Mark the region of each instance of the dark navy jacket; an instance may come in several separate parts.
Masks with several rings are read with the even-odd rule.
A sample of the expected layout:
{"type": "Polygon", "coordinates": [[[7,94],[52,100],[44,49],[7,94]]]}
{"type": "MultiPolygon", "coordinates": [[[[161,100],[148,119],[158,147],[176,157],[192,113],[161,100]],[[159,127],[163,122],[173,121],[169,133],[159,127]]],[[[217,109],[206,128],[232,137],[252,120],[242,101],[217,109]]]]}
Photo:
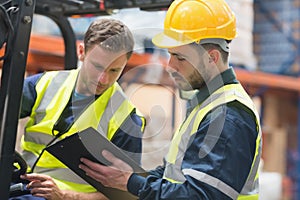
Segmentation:
{"type": "MultiPolygon", "coordinates": [[[[235,101],[215,108],[212,118],[210,111],[200,124],[194,138],[184,156],[182,165],[186,168],[191,168],[217,178],[230,186],[237,191],[240,192],[242,189],[249,173],[255,153],[256,141],[258,133],[255,117],[249,109],[241,103],[235,101]],[[200,159],[197,157],[208,128],[213,126],[221,128],[221,133],[220,138],[209,154],[200,159]]],[[[128,191],[136,195],[141,199],[150,200],[166,199],[173,200],[179,199],[198,200],[226,200],[230,198],[215,188],[191,177],[187,175],[185,176],[187,180],[182,184],[172,183],[162,178],[164,171],[163,166],[149,172],[149,176],[145,178],[134,173],[130,178],[127,185],[128,191]]],[[[188,113],[199,103],[203,102],[211,93],[224,85],[238,83],[233,70],[230,68],[221,74],[222,83],[216,79],[212,80],[208,85],[200,89],[196,96],[189,102],[188,113]]]]}

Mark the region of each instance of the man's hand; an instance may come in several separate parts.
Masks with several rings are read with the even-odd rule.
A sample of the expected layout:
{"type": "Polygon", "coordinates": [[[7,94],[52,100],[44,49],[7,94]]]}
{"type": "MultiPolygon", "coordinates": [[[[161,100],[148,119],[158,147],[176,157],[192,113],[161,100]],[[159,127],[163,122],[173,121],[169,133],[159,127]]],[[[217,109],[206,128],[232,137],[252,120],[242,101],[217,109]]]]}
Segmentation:
{"type": "Polygon", "coordinates": [[[108,200],[102,193],[98,192],[87,193],[71,191],[69,190],[60,190],[55,183],[53,179],[49,176],[40,174],[36,174],[32,173],[33,174],[29,174],[23,175],[20,177],[27,180],[31,182],[27,185],[27,189],[31,189],[31,193],[33,196],[42,197],[48,200],[101,200],[108,200]]]}
{"type": "Polygon", "coordinates": [[[27,184],[27,188],[31,190],[31,193],[33,196],[42,197],[48,200],[62,200],[64,199],[64,195],[63,191],[61,191],[55,183],[53,179],[49,176],[41,174],[37,174],[34,173],[30,174],[21,175],[21,178],[30,181],[30,182],[31,183],[27,184]]]}
{"type": "Polygon", "coordinates": [[[103,150],[102,154],[108,161],[112,163],[112,165],[110,166],[105,166],[91,161],[85,158],[81,158],[81,160],[82,164],[79,165],[79,169],[80,168],[87,173],[86,174],[97,181],[102,183],[104,186],[109,187],[116,188],[125,191],[127,191],[127,183],[129,178],[133,172],[132,168],[126,163],[112,155],[110,152],[103,150]]]}

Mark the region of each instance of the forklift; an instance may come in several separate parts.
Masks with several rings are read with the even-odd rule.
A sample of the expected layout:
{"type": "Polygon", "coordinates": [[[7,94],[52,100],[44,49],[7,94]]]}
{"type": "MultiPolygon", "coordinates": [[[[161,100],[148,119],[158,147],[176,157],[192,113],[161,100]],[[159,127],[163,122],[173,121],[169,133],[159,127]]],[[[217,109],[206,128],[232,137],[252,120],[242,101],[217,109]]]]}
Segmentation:
{"type": "Polygon", "coordinates": [[[90,15],[94,16],[107,15],[114,9],[133,8],[138,8],[151,11],[165,9],[171,4],[172,0],[150,0],[146,1],[126,0],[0,0],[0,66],[2,63],[2,72],[0,86],[0,178],[1,182],[0,187],[0,194],[1,200],[8,199],[12,193],[22,190],[18,185],[11,185],[11,182],[27,171],[27,165],[20,155],[15,149],[20,106],[28,53],[29,49],[29,44],[34,14],[44,15],[54,21],[58,26],[61,32],[65,48],[64,65],[64,69],[72,69],[77,64],[76,43],[76,36],[68,18],[74,16],[83,16],[90,15]],[[18,168],[14,167],[14,163],[19,164],[18,168]]]}

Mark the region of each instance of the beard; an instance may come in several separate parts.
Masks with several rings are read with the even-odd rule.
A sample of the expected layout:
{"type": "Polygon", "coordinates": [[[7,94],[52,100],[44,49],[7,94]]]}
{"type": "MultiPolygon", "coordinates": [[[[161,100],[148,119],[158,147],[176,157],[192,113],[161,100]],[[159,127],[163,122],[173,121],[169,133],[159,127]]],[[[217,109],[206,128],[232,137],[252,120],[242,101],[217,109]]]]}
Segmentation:
{"type": "Polygon", "coordinates": [[[180,89],[186,91],[188,91],[198,89],[204,85],[205,85],[203,79],[199,74],[200,73],[193,73],[186,78],[182,76],[178,73],[176,72],[172,72],[171,75],[174,81],[176,86],[180,89]]]}
{"type": "Polygon", "coordinates": [[[170,74],[174,81],[177,87],[182,90],[187,91],[198,89],[202,87],[206,84],[204,80],[200,74],[197,70],[195,70],[186,78],[184,77],[180,74],[176,72],[174,72],[170,73],[170,74]]]}

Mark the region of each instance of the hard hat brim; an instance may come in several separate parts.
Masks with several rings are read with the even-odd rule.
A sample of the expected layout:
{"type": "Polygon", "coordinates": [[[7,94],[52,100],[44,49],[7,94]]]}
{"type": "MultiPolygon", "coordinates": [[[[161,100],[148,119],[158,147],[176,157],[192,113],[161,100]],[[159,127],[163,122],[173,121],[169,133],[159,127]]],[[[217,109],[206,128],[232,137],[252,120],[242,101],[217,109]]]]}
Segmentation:
{"type": "MultiPolygon", "coordinates": [[[[154,45],[160,48],[172,48],[189,44],[196,42],[192,40],[187,37],[181,38],[181,40],[177,40],[167,35],[163,32],[156,35],[152,38],[152,41],[154,45]]],[[[219,38],[205,38],[200,40],[200,44],[208,44],[206,43],[216,44],[220,46],[225,52],[229,52],[229,48],[228,44],[225,39],[219,38]]]]}
{"type": "Polygon", "coordinates": [[[171,48],[181,46],[195,42],[193,40],[186,37],[185,38],[181,38],[181,40],[178,40],[171,37],[167,35],[163,32],[156,35],[152,38],[152,41],[154,45],[160,48],[171,48]]]}

